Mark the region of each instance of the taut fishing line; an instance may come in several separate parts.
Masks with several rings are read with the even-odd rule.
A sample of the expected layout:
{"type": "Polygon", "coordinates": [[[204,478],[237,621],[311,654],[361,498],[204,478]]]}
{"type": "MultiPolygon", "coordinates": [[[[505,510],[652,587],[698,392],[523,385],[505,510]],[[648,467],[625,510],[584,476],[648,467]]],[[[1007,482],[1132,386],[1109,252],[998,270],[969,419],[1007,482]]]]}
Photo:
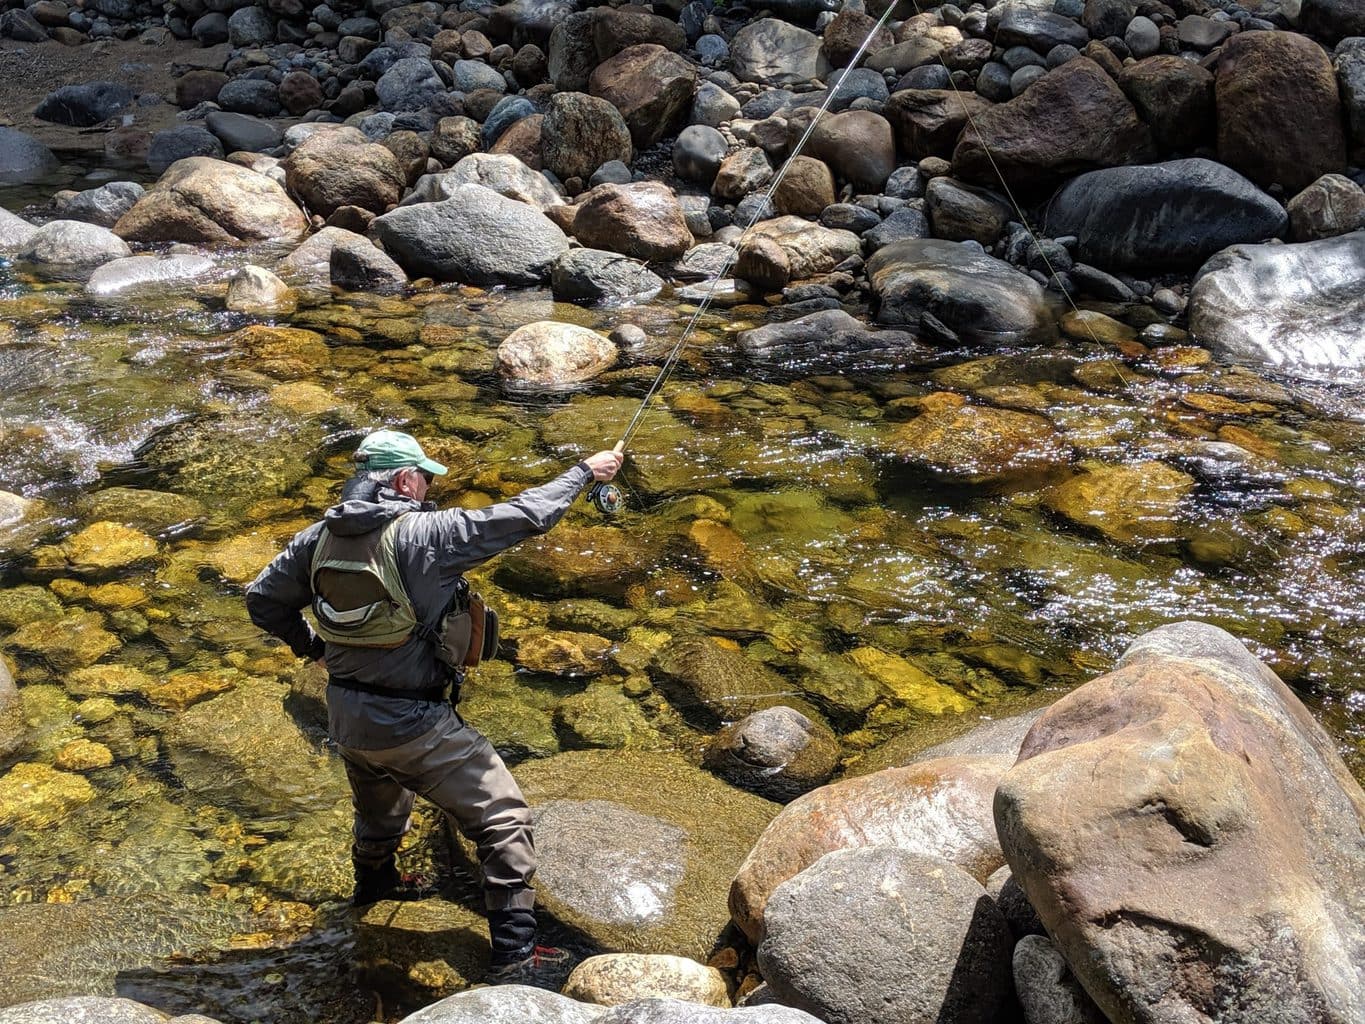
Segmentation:
{"type": "MultiPolygon", "coordinates": [[[[613,450],[621,454],[639,428],[652,402],[675,369],[695,328],[711,303],[719,283],[737,260],[744,239],[771,206],[772,197],[812,135],[851,71],[857,67],[877,33],[883,28],[899,0],[888,0],[886,9],[876,21],[833,85],[827,89],[825,99],[766,190],[762,202],[756,205],[748,223],[721,265],[713,272],[706,291],[665,360],[613,450]]],[[[949,82],[1012,208],[1049,270],[1052,280],[1061,281],[1053,263],[1008,184],[984,136],[980,131],[940,50],[936,58],[949,74],[949,82]]],[[[623,507],[624,500],[619,488],[613,484],[598,482],[589,490],[587,497],[604,514],[613,515],[623,507]]],[[[1096,346],[1102,344],[1065,287],[1061,291],[1096,346]]],[[[918,0],[911,0],[917,15],[923,15],[918,0]]],[[[1110,360],[1121,380],[1126,384],[1122,370],[1110,360]]]]}

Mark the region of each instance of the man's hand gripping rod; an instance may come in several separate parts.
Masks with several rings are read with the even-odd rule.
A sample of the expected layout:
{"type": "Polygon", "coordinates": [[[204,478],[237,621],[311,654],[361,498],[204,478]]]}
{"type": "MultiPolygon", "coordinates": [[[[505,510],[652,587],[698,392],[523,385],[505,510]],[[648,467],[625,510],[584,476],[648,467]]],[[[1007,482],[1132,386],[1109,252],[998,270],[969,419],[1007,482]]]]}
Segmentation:
{"type": "MultiPolygon", "coordinates": [[[[587,494],[587,500],[596,506],[601,513],[610,516],[616,514],[623,505],[623,497],[619,488],[613,483],[602,481],[594,484],[587,494]]],[[[618,454],[623,454],[626,442],[623,437],[611,450],[618,454]]]]}

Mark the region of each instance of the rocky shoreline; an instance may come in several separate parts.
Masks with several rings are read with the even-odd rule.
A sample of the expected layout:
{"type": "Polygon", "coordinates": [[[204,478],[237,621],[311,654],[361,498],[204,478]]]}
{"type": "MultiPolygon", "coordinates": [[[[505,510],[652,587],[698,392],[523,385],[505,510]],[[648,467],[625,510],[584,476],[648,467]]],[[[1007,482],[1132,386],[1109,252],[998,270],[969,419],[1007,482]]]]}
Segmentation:
{"type": "MultiPolygon", "coordinates": [[[[687,299],[691,282],[722,266],[743,225],[760,213],[719,293],[727,305],[770,297],[788,316],[847,306],[938,347],[1049,336],[1066,296],[1132,307],[1125,314],[1149,347],[1181,342],[1183,327],[1219,358],[1265,362],[1308,373],[1359,367],[1365,193],[1352,160],[1365,148],[1365,49],[1348,4],[1323,1],[1293,15],[1317,40],[1293,31],[1278,3],[1012,1],[964,10],[950,4],[887,22],[858,70],[839,71],[881,11],[798,3],[757,12],[735,6],[586,8],[526,0],[499,6],[373,3],[356,12],[283,4],[218,11],[178,2],[154,18],[135,3],[106,5],[96,19],[48,0],[5,13],[8,35],[25,40],[65,33],[194,39],[218,53],[177,79],[173,97],[138,94],[114,81],[59,87],[35,106],[38,120],[106,128],[110,157],[139,160],[160,179],[148,189],[120,182],[54,197],[38,227],[7,215],[0,224],[0,251],[50,274],[99,272],[87,289],[96,297],[212,283],[227,272],[164,246],[289,245],[315,233],[298,252],[232,271],[229,310],[287,314],[293,285],[388,292],[429,282],[552,287],[557,297],[580,303],[637,301],[670,286],[687,299]],[[768,184],[834,83],[840,91],[766,211],[759,209],[768,184]],[[151,134],[138,128],[139,111],[174,99],[182,124],[151,134]],[[1003,192],[1025,203],[1032,235],[1003,192]],[[130,244],[162,255],[133,258],[130,244]]],[[[533,370],[524,352],[506,365],[510,376],[536,385],[585,381],[609,365],[609,345],[545,328],[531,345],[549,361],[533,370]]],[[[42,176],[55,161],[36,139],[3,128],[4,180],[42,176]]]]}
{"type": "MultiPolygon", "coordinates": [[[[0,218],[0,256],[24,282],[78,287],[94,310],[190,294],[207,309],[261,322],[231,334],[228,366],[281,381],[270,399],[311,415],[339,404],[310,378],[333,357],[316,327],[361,342],[359,328],[306,318],[324,300],[376,304],[538,289],[565,303],[626,307],[665,295],[687,310],[721,271],[716,303],[751,318],[735,342],[748,355],[885,351],[902,360],[1064,338],[1143,366],[1184,373],[1220,359],[1317,376],[1365,369],[1365,24],[1350,1],[1028,0],[895,11],[859,69],[840,71],[884,8],[793,0],[768,5],[343,4],[38,0],[0,15],[0,36],[35,47],[102,47],[101,39],[201,42],[165,97],[110,81],[60,86],[34,104],[36,119],[101,133],[109,163],[138,171],[0,218]],[[766,209],[764,192],[839,75],[837,98],[766,209]],[[176,107],[176,128],[144,130],[176,107]]],[[[640,459],[638,487],[677,500],[688,543],[719,576],[711,636],[665,634],[673,620],[611,607],[654,554],[624,530],[565,525],[610,564],[601,574],[541,547],[499,563],[493,578],[511,594],[557,596],[554,630],[514,635],[518,669],[570,677],[612,664],[627,682],[572,695],[553,711],[501,701],[512,667],[470,696],[530,758],[517,772],[538,813],[546,915],[594,951],[563,994],[475,988],[487,953],[479,916],[452,901],[377,908],[356,926],[357,965],[415,1007],[412,1024],[496,1020],[648,1024],[948,1022],[1361,1022],[1365,797],[1296,696],[1226,633],[1187,622],[1142,637],[1116,668],[1045,710],[916,754],[892,741],[845,765],[827,720],[859,724],[866,750],[915,713],[963,713],[973,702],[908,659],[863,642],[812,669],[775,638],[770,660],[819,678],[796,697],[775,669],[739,653],[729,634],[768,636],[746,591],[745,544],[695,475],[680,489],[659,460],[640,459]],[[634,700],[650,686],[717,731],[698,765],[673,753],[634,700]],[[555,730],[604,750],[561,750],[555,730]]],[[[233,798],[250,818],[291,800],[310,817],[291,845],[333,852],[340,819],[290,773],[308,774],[335,803],[344,787],[265,685],[288,672],[263,658],[206,671],[177,669],[165,678],[101,661],[131,636],[173,634],[120,575],[168,555],[153,537],[203,515],[225,485],[251,487],[260,475],[223,454],[231,430],[179,422],[145,440],[137,458],[154,472],[204,471],[199,498],[108,488],[90,527],[33,553],[25,573],[54,585],[6,604],[4,646],[25,658],[15,682],[0,658],[0,758],[20,749],[39,700],[71,718],[52,681],[72,691],[99,741],[63,738],[55,765],[23,762],[2,775],[4,820],[35,829],[97,798],[85,775],[158,745],[109,729],[117,696],[171,715],[166,744],[177,780],[211,789],[229,761],[250,780],[233,798]],[[279,729],[262,748],[240,749],[221,723],[247,731],[268,705],[279,729]]],[[[1118,546],[1172,543],[1172,511],[1197,479],[1155,458],[1118,466],[1089,463],[1063,482],[1036,478],[1072,449],[1029,392],[977,362],[958,394],[947,366],[931,394],[892,395],[880,453],[949,482],[1006,489],[1032,477],[1049,514],[1118,546]]],[[[645,331],[630,322],[601,332],[563,318],[509,322],[489,363],[513,392],[539,397],[648,367],[645,331]]],[[[249,579],[274,542],[256,534],[169,554],[170,576],[249,579]]],[[[0,1023],[162,1021],[167,1015],[136,1002],[93,997],[0,1008],[0,1023]]],[[[31,131],[0,128],[0,182],[46,181],[62,161],[31,131]]],[[[302,879],[234,835],[213,851],[308,901],[336,898],[330,880],[302,879]]],[[[1266,443],[1233,424],[1200,449],[1201,473],[1255,476],[1266,443]]],[[[602,395],[552,414],[543,436],[578,443],[633,405],[602,395]]],[[[1212,415],[1282,400],[1272,383],[1248,376],[1243,394],[1186,397],[1212,415]]],[[[1113,359],[1075,370],[1085,387],[1121,393],[1129,380],[1113,359]]],[[[300,514],[273,482],[246,497],[262,517],[300,514]]],[[[698,394],[673,409],[702,422],[727,408],[698,394]]],[[[414,345],[419,329],[396,322],[383,345],[414,345]]],[[[298,486],[312,471],[283,457],[278,476],[298,486]]],[[[5,521],[20,520],[28,502],[0,491],[5,521]]],[[[300,684],[289,698],[315,715],[318,694],[300,684]]],[[[1010,663],[1007,678],[1037,679],[1036,665],[1010,663]]],[[[820,416],[787,394],[778,412],[820,416]]],[[[435,399],[477,390],[450,380],[435,399]]],[[[527,481],[480,480],[490,494],[527,481]]]]}

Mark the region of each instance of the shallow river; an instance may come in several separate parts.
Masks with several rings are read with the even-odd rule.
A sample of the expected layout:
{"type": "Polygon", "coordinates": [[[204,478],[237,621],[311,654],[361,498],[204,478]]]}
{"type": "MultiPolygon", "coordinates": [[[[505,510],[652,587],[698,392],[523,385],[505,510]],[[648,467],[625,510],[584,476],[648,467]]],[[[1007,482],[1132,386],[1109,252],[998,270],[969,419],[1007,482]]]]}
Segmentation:
{"type": "MultiPolygon", "coordinates": [[[[1301,381],[1212,362],[1197,348],[1078,341],[954,353],[742,352],[735,332],[772,320],[773,310],[743,307],[711,313],[635,442],[622,479],[628,509],[608,522],[582,501],[552,537],[564,550],[478,573],[479,588],[506,612],[508,653],[549,629],[608,639],[620,652],[517,670],[510,659],[486,667],[468,689],[467,715],[518,760],[587,744],[678,748],[695,757],[713,723],[651,687],[648,650],[661,634],[707,633],[778,670],[794,698],[828,718],[856,760],[898,734],[941,735],[946,721],[1032,706],[1103,671],[1134,636],[1167,621],[1195,617],[1229,629],[1272,665],[1311,706],[1359,777],[1365,776],[1365,424],[1359,383],[1301,381]],[[905,459],[898,429],[917,412],[953,403],[940,392],[1048,417],[1060,435],[1050,462],[930,471],[905,459]],[[1151,512],[1129,540],[1063,514],[1048,494],[1080,470],[1160,459],[1195,481],[1178,504],[1151,512]],[[870,668],[884,686],[862,699],[832,666],[868,647],[893,657],[870,668]],[[596,723],[580,694],[611,692],[636,702],[639,729],[596,723]],[[931,697],[891,699],[897,672],[933,688],[931,697]]],[[[506,496],[615,441],[689,309],[664,297],[631,309],[586,310],[552,303],[548,295],[437,287],[403,299],[313,297],[281,324],[317,333],[236,335],[251,319],[222,312],[221,289],[165,300],[91,304],[76,284],[44,281],[0,267],[0,487],[37,503],[0,543],[0,637],[21,689],[26,739],[7,761],[61,768],[50,802],[0,824],[0,912],[34,939],[15,953],[34,996],[88,980],[235,1020],[269,1020],[368,1019],[371,997],[335,984],[353,937],[335,903],[348,892],[345,794],[318,730],[317,681],[250,626],[239,595],[281,543],[331,503],[360,435],[383,424],[422,436],[453,472],[431,494],[439,503],[485,503],[506,496]],[[519,323],[566,319],[606,331],[629,320],[652,339],[606,377],[578,393],[516,395],[493,372],[494,348],[519,323]]],[[[447,870],[428,827],[413,854],[447,870]]],[[[1144,327],[1149,315],[1110,309],[1144,327]]]]}

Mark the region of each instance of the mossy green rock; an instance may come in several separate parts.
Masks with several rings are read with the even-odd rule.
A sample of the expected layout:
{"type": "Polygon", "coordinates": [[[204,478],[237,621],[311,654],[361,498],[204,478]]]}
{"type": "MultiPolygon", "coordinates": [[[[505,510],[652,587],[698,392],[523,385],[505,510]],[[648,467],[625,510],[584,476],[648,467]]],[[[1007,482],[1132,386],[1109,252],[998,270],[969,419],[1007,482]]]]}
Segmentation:
{"type": "Polygon", "coordinates": [[[485,919],[480,913],[443,898],[409,902],[382,901],[367,909],[356,928],[355,968],[364,982],[387,991],[397,991],[400,1000],[421,1005],[465,989],[484,979],[490,950],[485,919]]]}
{"type": "Polygon", "coordinates": [[[650,723],[638,703],[625,695],[619,686],[609,681],[590,686],[581,693],[569,696],[557,707],[554,718],[567,748],[658,749],[666,745],[664,740],[650,723]]]}
{"type": "Polygon", "coordinates": [[[609,640],[591,633],[557,630],[530,632],[517,637],[516,665],[532,672],[569,677],[595,676],[602,672],[605,658],[611,644],[609,640]]]}
{"type": "Polygon", "coordinates": [[[20,762],[0,777],[0,826],[42,828],[54,825],[78,808],[94,799],[97,793],[87,780],[78,774],[56,770],[45,765],[20,762]]]}
{"type": "Polygon", "coordinates": [[[104,617],[96,612],[84,612],[55,620],[32,622],[16,630],[4,643],[9,647],[42,659],[58,671],[67,671],[90,666],[121,646],[118,638],[106,630],[104,617]]]}
{"type": "Polygon", "coordinates": [[[729,922],[727,891],[738,866],[778,810],[777,805],[734,789],[674,754],[583,750],[521,765],[515,773],[536,816],[536,843],[540,861],[536,882],[540,905],[551,915],[580,932],[602,951],[676,954],[706,962],[729,922]]]}
{"type": "Polygon", "coordinates": [[[61,547],[73,571],[84,576],[94,577],[148,563],[156,557],[157,546],[154,540],[136,529],[117,523],[104,521],[94,523],[65,541],[61,547]]]}
{"type": "Polygon", "coordinates": [[[662,650],[656,660],[656,670],[675,690],[674,701],[685,714],[693,713],[710,719],[712,724],[740,719],[764,708],[790,702],[791,684],[777,673],[731,646],[703,636],[684,636],[675,639],[662,650]]]}
{"type": "Polygon", "coordinates": [[[29,623],[52,620],[61,617],[63,613],[62,605],[51,591],[41,587],[24,585],[0,592],[0,627],[7,629],[17,629],[29,623]]]}
{"type": "Polygon", "coordinates": [[[22,742],[25,727],[22,704],[5,660],[0,656],[0,758],[5,758],[18,749],[22,742]]]}
{"type": "Polygon", "coordinates": [[[1176,540],[1179,536],[1178,511],[1183,500],[1195,487],[1193,477],[1159,462],[1150,461],[1122,466],[1094,466],[1049,490],[1043,499],[1050,510],[1083,528],[1096,531],[1113,541],[1123,544],[1176,540]]]}
{"type": "Polygon", "coordinates": [[[205,506],[195,499],[170,492],[128,487],[111,487],[83,497],[78,506],[81,514],[89,520],[108,521],[158,532],[200,520],[206,516],[205,506]]]}
{"type": "Polygon", "coordinates": [[[159,429],[133,452],[154,478],[173,485],[188,495],[219,507],[278,496],[305,480],[312,468],[295,453],[312,449],[312,440],[296,435],[288,446],[262,436],[269,427],[257,418],[233,417],[206,417],[175,423],[159,429]]]}
{"type": "Polygon", "coordinates": [[[995,408],[945,403],[933,406],[914,419],[887,427],[878,444],[888,453],[916,467],[947,479],[975,484],[1009,481],[1033,474],[1062,459],[1065,449],[1051,423],[1041,416],[995,408]]]}
{"type": "Polygon", "coordinates": [[[623,595],[627,588],[638,582],[657,561],[656,549],[650,541],[626,530],[607,526],[579,526],[561,524],[550,534],[527,541],[500,558],[494,579],[499,585],[511,590],[532,595],[555,597],[578,595],[598,597],[623,595]]]}
{"type": "Polygon", "coordinates": [[[475,693],[460,701],[459,714],[471,725],[483,733],[497,750],[505,756],[517,757],[546,757],[558,752],[560,747],[550,714],[510,696],[497,693],[475,693]]]}
{"type": "Polygon", "coordinates": [[[278,814],[285,810],[307,810],[332,807],[349,792],[339,758],[321,752],[319,743],[305,736],[282,706],[283,692],[275,682],[248,678],[233,690],[172,716],[165,725],[164,741],[176,773],[187,788],[215,805],[238,808],[253,814],[278,814]]]}

